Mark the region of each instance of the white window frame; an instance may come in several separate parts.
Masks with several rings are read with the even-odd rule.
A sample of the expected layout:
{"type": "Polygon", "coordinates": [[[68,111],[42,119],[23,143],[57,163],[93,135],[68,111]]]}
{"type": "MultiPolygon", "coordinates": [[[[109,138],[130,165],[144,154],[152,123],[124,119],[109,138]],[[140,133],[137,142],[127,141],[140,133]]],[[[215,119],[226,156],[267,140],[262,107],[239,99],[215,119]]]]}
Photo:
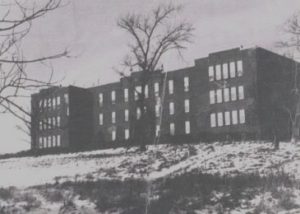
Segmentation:
{"type": "Polygon", "coordinates": [[[145,98],[149,98],[149,89],[148,85],[145,85],[144,92],[144,94],[145,98]]]}
{"type": "Polygon", "coordinates": [[[238,89],[238,94],[239,100],[243,100],[245,98],[244,93],[244,86],[239,86],[238,89]]]}
{"type": "Polygon", "coordinates": [[[190,121],[185,121],[185,134],[190,134],[191,132],[190,125],[190,121]]]}
{"type": "Polygon", "coordinates": [[[237,110],[233,110],[231,113],[232,118],[231,116],[232,120],[232,125],[234,125],[238,124],[238,114],[237,110]]]}
{"type": "Polygon", "coordinates": [[[210,100],[210,104],[215,104],[215,99],[216,97],[214,89],[213,91],[212,89],[209,93],[210,100]]]}
{"type": "Polygon", "coordinates": [[[215,77],[214,74],[214,66],[209,66],[208,71],[209,80],[210,82],[214,81],[215,77]]]}
{"type": "Polygon", "coordinates": [[[175,123],[170,123],[170,135],[173,136],[175,135],[175,123]]]}
{"type": "Polygon", "coordinates": [[[141,111],[140,107],[137,107],[136,112],[137,119],[140,119],[141,115],[141,111]]]}
{"type": "Polygon", "coordinates": [[[246,120],[245,115],[245,110],[244,109],[240,109],[239,112],[239,123],[241,124],[245,124],[246,120]]]}
{"type": "Polygon", "coordinates": [[[175,111],[174,102],[170,102],[169,105],[169,113],[170,115],[174,115],[175,113],[175,111]]]}
{"type": "Polygon", "coordinates": [[[99,125],[103,125],[103,113],[100,113],[99,116],[99,125]]]}
{"type": "Polygon", "coordinates": [[[159,134],[160,130],[160,125],[156,125],[155,132],[156,138],[159,134]]]}
{"type": "Polygon", "coordinates": [[[216,67],[216,80],[221,80],[222,78],[221,69],[221,65],[219,64],[217,65],[216,65],[215,69],[216,67]]]}
{"type": "Polygon", "coordinates": [[[211,128],[217,127],[216,126],[216,114],[215,113],[211,113],[210,116],[210,122],[211,128]]]}
{"type": "Polygon", "coordinates": [[[223,102],[222,89],[217,89],[216,91],[217,99],[217,103],[222,103],[223,102]]]}
{"type": "Polygon", "coordinates": [[[184,91],[187,92],[189,91],[189,77],[184,77],[184,91]]]}
{"type": "Polygon", "coordinates": [[[235,78],[236,76],[236,68],[235,61],[231,61],[233,62],[230,62],[230,78],[235,78]]]}
{"type": "Polygon", "coordinates": [[[243,61],[242,60],[238,60],[237,63],[237,73],[238,77],[244,76],[243,75],[243,61]]]}
{"type": "Polygon", "coordinates": [[[230,92],[229,88],[224,88],[224,102],[229,102],[230,100],[230,92]]]}
{"type": "Polygon", "coordinates": [[[218,127],[222,127],[224,124],[223,116],[223,112],[218,112],[217,115],[218,120],[217,118],[218,123],[218,127]]]}
{"type": "Polygon", "coordinates": [[[237,91],[235,85],[233,88],[232,86],[230,90],[231,94],[231,101],[236,101],[237,99],[237,91]]]}
{"type": "Polygon", "coordinates": [[[112,104],[115,104],[116,100],[116,91],[114,90],[112,91],[111,92],[111,100],[112,104]]]}
{"type": "Polygon", "coordinates": [[[168,83],[168,91],[170,95],[174,93],[174,80],[169,80],[168,83]]]}
{"type": "Polygon", "coordinates": [[[160,105],[156,104],[155,107],[155,113],[156,117],[159,117],[160,115],[160,105]]]}
{"type": "Polygon", "coordinates": [[[129,120],[129,110],[127,109],[125,109],[124,114],[124,118],[125,122],[128,122],[129,120]]]}
{"type": "Polygon", "coordinates": [[[229,76],[228,71],[228,63],[223,63],[222,67],[223,75],[223,79],[228,79],[229,76]]]}
{"type": "Polygon", "coordinates": [[[57,116],[57,127],[60,127],[61,125],[61,123],[60,116],[57,116]]]}
{"type": "Polygon", "coordinates": [[[114,141],[116,140],[116,130],[114,128],[111,133],[112,137],[111,135],[112,139],[111,137],[112,141],[114,141]]]}
{"type": "Polygon", "coordinates": [[[102,107],[103,105],[103,93],[99,93],[98,97],[99,101],[99,106],[102,107]]]}
{"type": "Polygon", "coordinates": [[[134,92],[134,98],[136,102],[139,98],[139,94],[141,93],[142,89],[142,87],[140,86],[136,86],[134,92]]]}
{"type": "Polygon", "coordinates": [[[111,117],[112,121],[111,119],[112,124],[115,124],[116,122],[116,113],[114,110],[111,115],[112,119],[111,117]]]}
{"type": "Polygon", "coordinates": [[[230,111],[226,111],[224,114],[225,124],[225,126],[231,125],[231,118],[230,111]]]}
{"type": "Polygon", "coordinates": [[[124,102],[128,102],[129,100],[129,92],[128,88],[125,88],[124,91],[124,102]]]}
{"type": "Polygon", "coordinates": [[[155,96],[159,96],[159,84],[160,83],[156,82],[154,84],[154,90],[155,96]]]}
{"type": "Polygon", "coordinates": [[[189,99],[185,99],[184,103],[184,107],[185,113],[189,113],[190,111],[190,100],[189,99]]]}
{"type": "Polygon", "coordinates": [[[61,145],[61,135],[57,135],[57,146],[60,147],[61,145]]]}
{"type": "Polygon", "coordinates": [[[127,127],[124,131],[124,135],[126,141],[127,140],[130,138],[130,133],[128,128],[127,127]]]}

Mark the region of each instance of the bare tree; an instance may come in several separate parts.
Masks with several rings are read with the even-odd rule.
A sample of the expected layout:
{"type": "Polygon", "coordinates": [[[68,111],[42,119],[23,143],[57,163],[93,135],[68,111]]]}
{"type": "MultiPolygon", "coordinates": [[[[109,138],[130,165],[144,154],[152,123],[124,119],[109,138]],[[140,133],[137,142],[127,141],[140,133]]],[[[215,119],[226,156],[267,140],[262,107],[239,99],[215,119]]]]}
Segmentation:
{"type": "Polygon", "coordinates": [[[277,42],[277,46],[286,50],[286,56],[291,59],[295,61],[295,62],[292,69],[292,74],[291,83],[292,87],[290,92],[292,98],[291,100],[292,104],[288,106],[284,106],[283,109],[289,116],[291,124],[292,124],[291,137],[292,142],[295,142],[296,137],[299,133],[297,135],[297,122],[300,115],[300,106],[299,75],[299,63],[295,60],[297,60],[297,56],[300,52],[300,13],[296,13],[290,18],[286,21],[283,27],[283,32],[285,33],[285,37],[284,41],[277,42]]]}
{"type": "MultiPolygon", "coordinates": [[[[141,112],[139,127],[140,127],[138,134],[143,137],[138,139],[141,140],[141,149],[146,150],[144,138],[147,122],[142,120],[147,119],[145,105],[145,87],[151,78],[153,72],[157,71],[161,59],[167,52],[176,51],[181,57],[182,50],[186,49],[186,44],[190,43],[193,31],[193,26],[187,22],[175,20],[177,14],[182,10],[182,6],[175,6],[172,4],[167,5],[161,5],[156,8],[146,15],[142,15],[133,13],[130,13],[118,19],[117,25],[131,36],[131,41],[128,46],[129,47],[129,51],[124,60],[123,65],[131,70],[134,69],[140,71],[140,78],[141,90],[137,92],[139,97],[137,103],[141,112]]],[[[124,72],[119,72],[121,76],[126,76],[124,72]]]]}
{"type": "Polygon", "coordinates": [[[28,98],[32,92],[42,87],[53,84],[53,69],[49,60],[67,56],[67,51],[65,50],[59,53],[52,55],[38,57],[30,59],[24,56],[24,51],[21,44],[30,31],[33,22],[38,19],[55,10],[62,6],[62,0],[53,0],[31,1],[30,2],[21,0],[7,1],[5,0],[0,2],[0,113],[9,113],[26,123],[27,129],[30,124],[30,111],[22,106],[19,101],[23,98],[28,98]],[[25,67],[35,63],[42,63],[49,66],[50,63],[50,72],[47,73],[43,72],[44,78],[38,79],[25,67]]]}

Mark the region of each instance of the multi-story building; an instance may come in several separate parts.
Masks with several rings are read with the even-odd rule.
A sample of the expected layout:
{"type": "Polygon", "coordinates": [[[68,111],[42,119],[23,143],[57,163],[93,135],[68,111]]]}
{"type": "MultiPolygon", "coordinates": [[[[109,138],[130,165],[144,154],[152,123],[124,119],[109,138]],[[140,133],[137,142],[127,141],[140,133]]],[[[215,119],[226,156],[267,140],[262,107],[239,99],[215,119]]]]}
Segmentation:
{"type": "MultiPolygon", "coordinates": [[[[146,108],[152,119],[153,135],[161,137],[161,142],[176,143],[234,139],[270,139],[274,136],[286,139],[290,137],[294,128],[294,133],[299,133],[299,121],[295,121],[296,126],[292,126],[293,116],[299,106],[297,97],[299,81],[297,77],[297,62],[285,57],[260,48],[241,49],[237,48],[220,52],[212,53],[207,57],[195,60],[194,66],[173,71],[166,72],[158,71],[154,72],[147,83],[144,92],[146,108]]],[[[128,77],[124,77],[117,82],[85,89],[71,86],[67,87],[54,87],[42,90],[37,94],[32,95],[32,149],[41,149],[53,147],[69,147],[78,149],[93,146],[102,148],[126,145],[133,140],[134,133],[138,131],[138,122],[142,111],[137,104],[141,87],[140,72],[134,72],[128,77]]]]}

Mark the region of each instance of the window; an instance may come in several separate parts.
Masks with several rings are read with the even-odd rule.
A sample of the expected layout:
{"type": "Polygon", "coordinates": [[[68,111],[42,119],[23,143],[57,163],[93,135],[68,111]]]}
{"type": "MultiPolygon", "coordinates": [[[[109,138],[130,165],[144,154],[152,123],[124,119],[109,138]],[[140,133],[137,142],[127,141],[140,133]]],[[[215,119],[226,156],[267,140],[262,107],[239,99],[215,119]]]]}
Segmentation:
{"type": "Polygon", "coordinates": [[[112,141],[115,141],[116,139],[116,130],[112,130],[112,134],[111,138],[112,136],[112,141]]]}
{"type": "Polygon", "coordinates": [[[41,120],[40,122],[39,120],[39,130],[43,130],[43,126],[41,125],[43,125],[41,120]]]}
{"type": "Polygon", "coordinates": [[[148,85],[145,85],[144,92],[145,99],[146,98],[150,97],[149,96],[149,92],[148,85]]]}
{"type": "Polygon", "coordinates": [[[170,133],[172,136],[175,135],[175,124],[174,123],[170,123],[170,133]]]}
{"type": "Polygon", "coordinates": [[[64,100],[66,104],[69,104],[69,98],[68,94],[64,94],[64,100]]]}
{"type": "Polygon", "coordinates": [[[185,121],[185,134],[190,134],[190,121],[185,121]]]}
{"type": "Polygon", "coordinates": [[[140,94],[142,90],[141,86],[137,86],[135,87],[134,96],[135,100],[138,100],[139,98],[139,94],[140,94]]]}
{"type": "Polygon", "coordinates": [[[52,146],[55,147],[57,146],[56,141],[56,136],[52,136],[52,146]]]}
{"type": "Polygon", "coordinates": [[[211,127],[216,127],[216,117],[215,113],[211,113],[213,114],[210,114],[210,123],[211,127]]]}
{"type": "Polygon", "coordinates": [[[224,88],[224,102],[228,102],[230,100],[229,89],[230,88],[224,88]]]}
{"type": "Polygon", "coordinates": [[[112,122],[113,124],[116,123],[116,112],[112,112],[112,122]]]}
{"type": "Polygon", "coordinates": [[[169,104],[169,114],[172,115],[174,114],[174,104],[175,103],[171,102],[169,104]]]}
{"type": "Polygon", "coordinates": [[[223,79],[228,79],[228,65],[229,64],[225,63],[222,65],[223,75],[223,79]]]}
{"type": "Polygon", "coordinates": [[[239,118],[240,122],[239,120],[240,124],[244,124],[245,122],[245,111],[246,110],[242,109],[240,110],[239,111],[239,118]]]}
{"type": "Polygon", "coordinates": [[[57,135],[57,146],[60,147],[61,145],[61,136],[59,135],[57,135]]]}
{"type": "Polygon", "coordinates": [[[222,91],[223,90],[219,89],[217,91],[217,103],[222,103],[222,91]]]}
{"type": "Polygon", "coordinates": [[[130,136],[130,134],[129,129],[125,129],[125,140],[128,140],[130,136]]]}
{"type": "Polygon", "coordinates": [[[213,90],[211,91],[210,92],[210,104],[214,104],[215,102],[215,91],[213,90]]]}
{"type": "Polygon", "coordinates": [[[39,143],[38,147],[41,148],[43,147],[42,137],[39,137],[38,141],[39,139],[39,143]]]}
{"type": "Polygon", "coordinates": [[[156,125],[155,133],[157,137],[158,136],[160,131],[160,126],[158,125],[156,125]]]}
{"type": "Polygon", "coordinates": [[[174,81],[173,80],[169,80],[168,83],[168,88],[169,94],[173,94],[174,92],[174,81]]]}
{"type": "Polygon", "coordinates": [[[58,107],[60,104],[60,97],[58,97],[60,96],[56,97],[56,103],[58,107]]]}
{"type": "Polygon", "coordinates": [[[99,93],[99,106],[102,107],[103,105],[103,93],[99,93]]]}
{"type": "Polygon", "coordinates": [[[100,113],[99,116],[99,125],[103,125],[103,113],[100,113]]]}
{"type": "Polygon", "coordinates": [[[226,126],[231,124],[230,113],[231,112],[227,111],[225,113],[225,124],[226,126]]]}
{"type": "Polygon", "coordinates": [[[218,115],[218,126],[221,127],[223,126],[223,114],[224,113],[220,112],[216,115],[218,115]]]}
{"type": "Polygon", "coordinates": [[[47,119],[43,119],[43,130],[47,130],[48,126],[47,125],[47,119]]]}
{"type": "Polygon", "coordinates": [[[44,108],[47,108],[47,100],[44,99],[43,101],[44,103],[44,108]]]}
{"type": "Polygon", "coordinates": [[[45,136],[43,139],[43,145],[44,143],[43,147],[46,148],[47,148],[47,138],[45,136]]]}
{"type": "Polygon", "coordinates": [[[236,75],[236,71],[235,62],[230,62],[230,78],[234,78],[236,75]]]}
{"type": "Polygon", "coordinates": [[[61,123],[60,122],[60,117],[58,115],[57,120],[57,127],[60,127],[61,123]]]}
{"type": "Polygon", "coordinates": [[[128,90],[126,87],[124,90],[124,102],[128,102],[129,98],[129,95],[128,90]]]}
{"type": "Polygon", "coordinates": [[[189,113],[190,109],[190,103],[188,99],[185,99],[184,104],[185,113],[189,113]]]}
{"type": "Polygon", "coordinates": [[[160,105],[156,104],[158,105],[155,105],[155,113],[156,117],[159,117],[160,115],[160,105]]]}
{"type": "Polygon", "coordinates": [[[209,73],[208,71],[209,75],[209,81],[214,81],[214,67],[213,66],[209,66],[209,73]]]}
{"type": "Polygon", "coordinates": [[[48,129],[51,129],[52,127],[52,119],[50,118],[48,118],[48,129]]]}
{"type": "Polygon", "coordinates": [[[113,91],[111,93],[111,98],[112,104],[115,104],[116,98],[116,93],[117,92],[113,91]]]}
{"type": "Polygon", "coordinates": [[[54,98],[52,98],[52,101],[53,109],[57,108],[56,107],[56,99],[54,98]]]}
{"type": "Polygon", "coordinates": [[[48,141],[47,146],[49,149],[52,145],[51,146],[52,141],[51,140],[51,136],[48,136],[48,141]]]}
{"type": "Polygon", "coordinates": [[[238,123],[238,117],[237,112],[238,111],[234,110],[232,112],[232,124],[235,125],[238,123]]]}
{"type": "Polygon", "coordinates": [[[240,59],[238,62],[237,60],[237,74],[239,77],[243,75],[243,63],[240,59]]]}
{"type": "Polygon", "coordinates": [[[187,92],[189,91],[189,77],[184,77],[184,91],[187,92]]]}
{"type": "Polygon", "coordinates": [[[48,108],[51,109],[52,105],[52,99],[50,97],[48,100],[48,108]]]}
{"type": "Polygon", "coordinates": [[[53,128],[56,128],[56,118],[54,116],[52,119],[52,124],[53,128]]]}
{"type": "Polygon", "coordinates": [[[236,87],[231,87],[231,101],[236,101],[237,97],[236,92],[236,87]]]}
{"type": "Polygon", "coordinates": [[[69,116],[69,106],[67,106],[66,111],[66,115],[69,116]]]}
{"type": "Polygon", "coordinates": [[[154,90],[155,96],[159,96],[159,83],[157,82],[155,83],[154,84],[154,90]]]}
{"type": "Polygon", "coordinates": [[[238,89],[238,95],[240,100],[244,99],[244,86],[239,86],[238,89]]]}
{"type": "Polygon", "coordinates": [[[136,111],[137,119],[140,119],[141,115],[141,109],[138,107],[136,111]]]}
{"type": "Polygon", "coordinates": [[[124,116],[124,118],[126,122],[129,121],[129,110],[127,109],[125,109],[124,116]]]}
{"type": "Polygon", "coordinates": [[[221,65],[216,65],[216,80],[221,80],[221,65]]]}

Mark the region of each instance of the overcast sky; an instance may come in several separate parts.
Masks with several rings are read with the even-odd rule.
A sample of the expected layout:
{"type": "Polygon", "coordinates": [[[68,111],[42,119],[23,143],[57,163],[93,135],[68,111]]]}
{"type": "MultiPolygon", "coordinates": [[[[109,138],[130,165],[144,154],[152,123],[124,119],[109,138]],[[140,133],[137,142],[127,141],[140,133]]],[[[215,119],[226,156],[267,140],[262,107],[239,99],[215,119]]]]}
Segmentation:
{"type": "MultiPolygon", "coordinates": [[[[27,58],[32,58],[58,52],[67,48],[71,51],[72,58],[53,61],[57,79],[64,77],[63,85],[73,84],[85,87],[116,81],[120,78],[113,71],[112,67],[118,67],[127,50],[128,36],[116,26],[116,21],[119,16],[128,12],[145,13],[166,0],[69,0],[69,4],[36,21],[23,45],[27,58]]],[[[181,15],[183,19],[192,23],[196,29],[194,41],[184,53],[184,61],[173,53],[163,59],[165,71],[193,65],[194,59],[207,56],[211,52],[242,46],[246,47],[260,46],[278,52],[283,52],[275,48],[274,43],[282,38],[282,26],[289,17],[300,10],[300,0],[294,0],[187,0],[174,0],[175,3],[184,5],[184,9],[181,15]]],[[[0,115],[0,153],[10,152],[27,149],[31,146],[24,141],[27,137],[15,128],[17,121],[10,116],[0,115]]],[[[44,67],[36,66],[32,68],[38,77],[44,75],[44,67]]]]}

